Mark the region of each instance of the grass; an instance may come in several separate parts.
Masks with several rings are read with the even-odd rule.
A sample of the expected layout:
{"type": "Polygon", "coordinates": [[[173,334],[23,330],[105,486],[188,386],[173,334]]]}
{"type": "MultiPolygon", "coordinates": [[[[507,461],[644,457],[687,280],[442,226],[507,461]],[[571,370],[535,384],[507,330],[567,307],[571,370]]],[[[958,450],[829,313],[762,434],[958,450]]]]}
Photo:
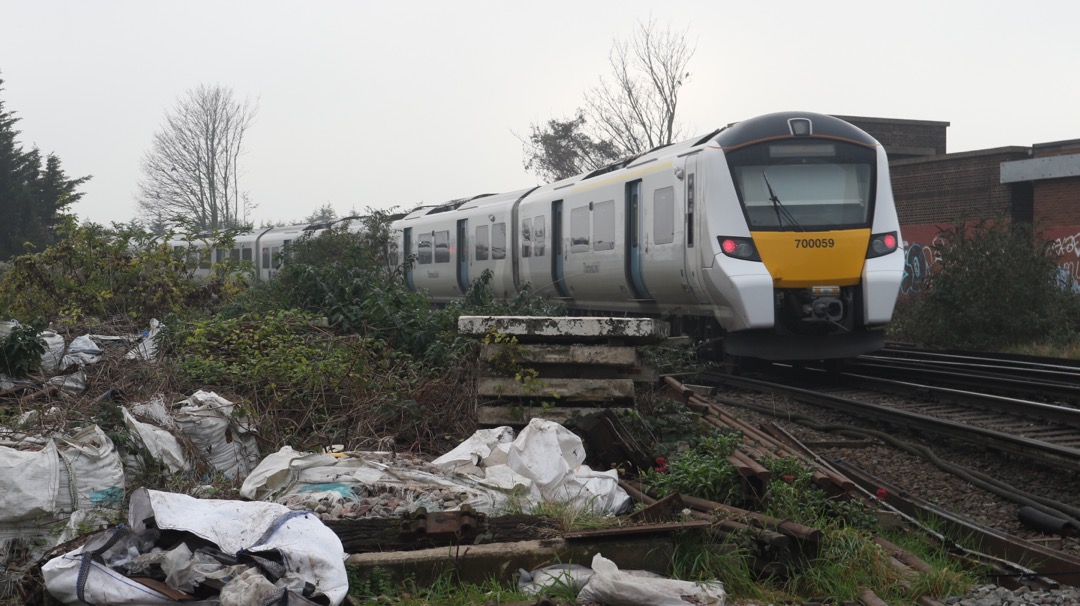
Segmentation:
{"type": "Polygon", "coordinates": [[[385,569],[375,568],[368,579],[361,580],[350,569],[350,588],[349,595],[354,603],[362,606],[375,605],[418,606],[471,606],[490,603],[499,604],[529,600],[535,597],[520,592],[511,584],[492,579],[482,584],[459,583],[451,574],[443,575],[428,587],[419,587],[414,580],[410,579],[395,583],[385,569]]]}

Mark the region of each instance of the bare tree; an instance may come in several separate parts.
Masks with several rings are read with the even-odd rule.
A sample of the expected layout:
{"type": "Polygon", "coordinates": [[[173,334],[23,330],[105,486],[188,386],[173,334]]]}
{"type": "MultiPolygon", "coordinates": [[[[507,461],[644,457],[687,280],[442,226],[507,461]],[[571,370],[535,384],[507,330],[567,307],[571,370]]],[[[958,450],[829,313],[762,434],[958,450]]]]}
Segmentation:
{"type": "Polygon", "coordinates": [[[138,205],[144,218],[159,222],[164,221],[174,224],[187,224],[199,230],[209,230],[239,227],[244,221],[250,206],[246,195],[239,187],[239,158],[243,151],[243,138],[253,122],[258,107],[246,100],[242,103],[234,100],[232,90],[221,86],[200,85],[186,94],[166,116],[164,125],[154,136],[151,150],[144,155],[142,162],[142,177],[138,184],[138,205]]]}
{"type": "Polygon", "coordinates": [[[637,155],[659,146],[670,144],[683,135],[676,118],[680,91],[690,76],[687,66],[696,50],[687,43],[685,31],[659,30],[654,20],[640,24],[629,42],[615,39],[609,55],[612,72],[611,79],[600,78],[600,84],[586,93],[584,108],[577,111],[575,118],[568,120],[550,120],[544,125],[532,124],[530,137],[523,141],[525,152],[524,166],[543,178],[554,179],[566,178],[585,170],[609,164],[613,159],[637,155]]]}
{"type": "Polygon", "coordinates": [[[616,40],[608,57],[613,71],[611,82],[601,77],[601,83],[586,95],[585,112],[597,134],[597,138],[610,141],[626,156],[642,153],[656,147],[674,142],[683,133],[675,120],[680,90],[690,76],[687,66],[695,50],[686,43],[686,32],[658,31],[654,21],[639,24],[634,36],[629,42],[616,40]]]}

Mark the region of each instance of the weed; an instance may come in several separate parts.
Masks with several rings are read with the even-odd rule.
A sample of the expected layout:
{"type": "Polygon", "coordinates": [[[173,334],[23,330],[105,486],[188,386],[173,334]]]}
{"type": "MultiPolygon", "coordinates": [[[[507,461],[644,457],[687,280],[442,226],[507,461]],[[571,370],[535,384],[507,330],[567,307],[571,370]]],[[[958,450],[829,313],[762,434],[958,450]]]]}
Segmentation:
{"type": "Polygon", "coordinates": [[[666,459],[666,471],[651,470],[645,473],[644,480],[649,486],[662,496],[674,493],[684,493],[719,502],[730,502],[739,494],[741,487],[737,473],[734,467],[728,460],[742,441],[741,433],[717,434],[703,438],[689,450],[666,459]]]}
{"type": "Polygon", "coordinates": [[[4,374],[14,378],[23,378],[40,367],[41,357],[45,352],[47,347],[40,335],[41,326],[36,323],[31,324],[16,324],[11,327],[9,333],[0,339],[0,374],[4,374]]]}

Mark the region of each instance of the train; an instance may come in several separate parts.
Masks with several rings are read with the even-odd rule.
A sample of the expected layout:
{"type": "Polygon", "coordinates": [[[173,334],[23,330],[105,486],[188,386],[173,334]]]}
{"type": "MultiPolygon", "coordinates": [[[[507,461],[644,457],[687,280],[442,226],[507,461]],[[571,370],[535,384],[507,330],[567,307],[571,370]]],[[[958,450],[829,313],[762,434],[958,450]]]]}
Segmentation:
{"type": "MultiPolygon", "coordinates": [[[[482,272],[491,271],[489,286],[497,296],[510,297],[527,288],[533,295],[562,302],[571,313],[662,317],[672,321],[675,332],[721,343],[724,355],[772,360],[834,360],[881,349],[904,274],[904,259],[886,152],[871,135],[836,117],[812,112],[778,112],[744,120],[688,141],[667,145],[604,167],[552,183],[506,193],[481,195],[417,208],[392,221],[393,248],[409,289],[427,291],[435,304],[459,300],[482,272]]],[[[318,233],[325,224],[274,228],[239,236],[232,251],[216,251],[216,258],[252,261],[258,279],[271,279],[289,242],[306,233],[318,233]]]]}

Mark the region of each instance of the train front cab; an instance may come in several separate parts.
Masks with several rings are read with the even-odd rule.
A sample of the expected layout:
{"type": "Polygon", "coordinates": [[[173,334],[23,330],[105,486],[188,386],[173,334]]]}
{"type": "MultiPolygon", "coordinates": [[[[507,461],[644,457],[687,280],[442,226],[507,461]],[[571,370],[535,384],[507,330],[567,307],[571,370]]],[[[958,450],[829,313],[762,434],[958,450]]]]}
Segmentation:
{"type": "Polygon", "coordinates": [[[726,321],[725,351],[731,355],[792,360],[844,358],[878,349],[884,344],[882,326],[890,320],[902,276],[903,260],[885,153],[872,138],[850,125],[827,115],[771,115],[773,131],[735,126],[717,137],[724,156],[715,168],[727,172],[728,191],[716,191],[710,207],[728,208],[727,216],[716,218],[708,233],[716,235],[717,265],[723,268],[728,293],[734,292],[726,321]],[[786,132],[776,132],[777,121],[786,132]]]}

